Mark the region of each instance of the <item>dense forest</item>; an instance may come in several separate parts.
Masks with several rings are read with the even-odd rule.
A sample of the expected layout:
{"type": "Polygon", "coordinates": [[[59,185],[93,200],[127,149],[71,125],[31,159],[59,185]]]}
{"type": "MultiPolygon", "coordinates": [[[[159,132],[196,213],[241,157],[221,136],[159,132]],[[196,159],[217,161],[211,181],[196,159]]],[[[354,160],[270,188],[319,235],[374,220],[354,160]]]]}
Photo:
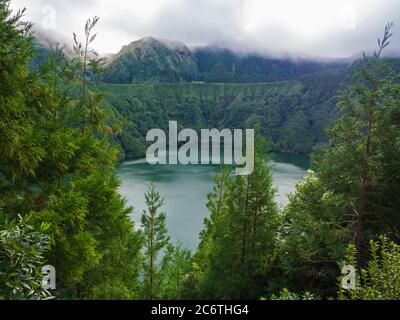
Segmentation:
{"type": "Polygon", "coordinates": [[[177,120],[182,129],[189,127],[198,130],[202,128],[253,128],[259,125],[261,135],[268,140],[272,151],[309,154],[315,146],[326,141],[325,128],[338,117],[339,111],[336,105],[336,97],[339,84],[345,80],[346,75],[345,71],[337,70],[311,76],[305,76],[297,80],[281,82],[248,84],[207,84],[203,83],[159,84],[133,84],[129,85],[98,83],[92,85],[93,91],[105,93],[105,105],[114,110],[126,120],[123,131],[118,140],[122,145],[126,158],[136,158],[145,156],[146,145],[145,141],[146,133],[151,129],[156,127],[166,130],[170,119],[177,120]]]}
{"type": "MultiPolygon", "coordinates": [[[[105,105],[112,108],[126,120],[122,133],[118,138],[127,159],[144,157],[147,146],[145,142],[146,133],[154,127],[166,129],[170,119],[177,120],[182,129],[187,127],[198,129],[206,127],[213,128],[237,128],[260,127],[259,134],[268,140],[270,151],[284,153],[310,154],[318,144],[327,142],[326,128],[339,118],[340,112],[337,102],[340,88],[349,84],[351,76],[358,67],[359,61],[347,66],[339,65],[331,69],[309,74],[312,70],[303,65],[305,75],[298,76],[291,80],[262,83],[247,73],[242,73],[254,82],[251,83],[231,83],[177,82],[160,83],[146,76],[147,82],[139,84],[128,84],[96,83],[91,86],[94,91],[105,93],[105,105]]],[[[400,71],[400,59],[382,59],[396,71],[400,71]]],[[[144,65],[146,73],[154,69],[144,65]]],[[[281,71],[291,71],[286,65],[281,71]]]]}
{"type": "Polygon", "coordinates": [[[340,71],[321,73],[319,79],[305,76],[298,80],[275,84],[235,85],[182,84],[173,86],[158,84],[116,85],[99,83],[96,74],[102,71],[102,59],[91,49],[98,18],[89,19],[86,24],[84,40],[74,36],[74,57],[66,57],[61,47],[55,43],[41,59],[41,64],[31,68],[36,52],[31,23],[22,22],[24,12],[11,12],[8,0],[0,1],[0,299],[258,299],[400,299],[400,198],[400,95],[399,74],[382,60],[382,52],[389,44],[393,25],[388,25],[375,53],[361,59],[348,82],[339,91],[335,88],[344,80],[340,71]],[[164,200],[152,183],[145,196],[147,208],[143,213],[140,226],[134,225],[128,216],[132,210],[118,192],[120,183],[115,172],[117,161],[123,157],[120,140],[129,156],[139,156],[144,147],[140,139],[148,127],[163,126],[169,117],[179,117],[183,125],[245,126],[266,122],[257,141],[254,173],[248,176],[232,176],[230,167],[222,167],[207,201],[209,216],[205,221],[198,249],[193,253],[181,244],[171,243],[166,225],[167,213],[163,212],[164,200]],[[290,197],[289,203],[282,211],[276,205],[271,166],[267,161],[266,146],[283,148],[288,151],[307,152],[316,144],[323,142],[323,128],[329,125],[326,142],[320,144],[313,152],[313,169],[290,197]],[[341,289],[341,267],[352,264],[357,270],[356,287],[348,291],[341,289]],[[57,271],[57,290],[43,289],[41,267],[46,264],[53,265],[57,271]]]}

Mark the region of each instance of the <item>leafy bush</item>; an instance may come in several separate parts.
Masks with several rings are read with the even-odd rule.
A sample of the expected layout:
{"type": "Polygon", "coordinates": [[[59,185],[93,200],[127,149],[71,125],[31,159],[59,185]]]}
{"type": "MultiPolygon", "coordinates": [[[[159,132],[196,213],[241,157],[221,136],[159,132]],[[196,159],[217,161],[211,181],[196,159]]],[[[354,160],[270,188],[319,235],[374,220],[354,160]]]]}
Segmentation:
{"type": "Polygon", "coordinates": [[[41,232],[35,231],[33,227],[29,225],[27,220],[20,218],[20,221],[13,221],[5,224],[0,232],[0,296],[13,300],[39,300],[52,298],[49,291],[42,288],[42,278],[41,269],[45,264],[44,254],[49,250],[49,236],[44,234],[49,225],[42,224],[41,232]]]}
{"type": "Polygon", "coordinates": [[[282,290],[278,296],[277,295],[273,295],[270,300],[287,300],[285,301],[294,300],[316,300],[319,298],[317,297],[311,293],[306,291],[304,294],[299,294],[291,292],[287,289],[286,288],[282,290]]]}
{"type": "MultiPolygon", "coordinates": [[[[396,300],[400,299],[400,246],[382,236],[379,241],[370,241],[370,251],[371,257],[365,269],[361,269],[361,271],[356,278],[356,288],[348,292],[340,291],[340,299],[361,300],[396,300]]],[[[347,262],[351,264],[355,262],[355,250],[354,246],[350,246],[349,249],[351,255],[347,262]]]]}

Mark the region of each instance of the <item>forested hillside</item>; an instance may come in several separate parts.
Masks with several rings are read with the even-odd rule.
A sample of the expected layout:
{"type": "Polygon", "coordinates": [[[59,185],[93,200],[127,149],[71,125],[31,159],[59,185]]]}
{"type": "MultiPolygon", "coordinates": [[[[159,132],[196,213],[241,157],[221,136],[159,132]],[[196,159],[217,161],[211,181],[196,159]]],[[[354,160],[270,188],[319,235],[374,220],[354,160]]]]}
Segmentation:
{"type": "Polygon", "coordinates": [[[218,82],[229,83],[242,83],[265,82],[270,82],[290,80],[303,76],[330,70],[340,69],[351,64],[352,60],[342,59],[320,60],[311,58],[307,59],[274,58],[257,54],[238,54],[228,49],[208,47],[198,48],[194,50],[199,72],[198,79],[210,83],[218,82]]]}
{"type": "MultiPolygon", "coordinates": [[[[103,73],[91,76],[96,82],[92,86],[93,90],[105,93],[105,104],[116,110],[124,124],[122,133],[114,141],[122,146],[123,157],[136,158],[144,156],[146,148],[145,138],[147,131],[155,127],[167,129],[168,121],[172,119],[177,120],[182,129],[187,127],[198,129],[206,127],[221,128],[245,128],[259,126],[260,132],[267,140],[271,151],[308,154],[319,144],[326,141],[325,129],[340,115],[336,104],[339,89],[357,68],[360,62],[341,59],[328,62],[306,60],[274,59],[253,54],[239,55],[227,49],[208,47],[191,50],[182,43],[175,43],[148,37],[124,46],[119,53],[108,58],[103,73]]],[[[33,68],[38,67],[50,49],[39,44],[36,57],[30,62],[33,68]]],[[[400,70],[400,59],[386,59],[394,70],[400,70]]],[[[71,49],[63,49],[68,51],[67,57],[71,55],[71,49]]]]}
{"type": "Polygon", "coordinates": [[[125,128],[124,133],[121,137],[122,145],[128,158],[144,156],[146,150],[145,139],[146,133],[153,128],[167,129],[169,119],[177,120],[181,128],[252,128],[260,124],[261,134],[270,140],[271,148],[275,151],[297,153],[309,153],[315,145],[324,142],[326,138],[324,130],[339,114],[336,105],[336,97],[339,86],[345,79],[347,70],[336,70],[303,77],[295,81],[253,84],[205,84],[201,83],[181,84],[155,84],[115,85],[100,83],[92,86],[94,90],[105,93],[105,100],[120,113],[125,120],[125,128]]]}
{"type": "Polygon", "coordinates": [[[145,38],[126,46],[116,55],[111,57],[106,73],[101,78],[103,81],[113,83],[130,83],[153,82],[173,82],[190,81],[196,78],[197,72],[197,67],[194,56],[190,50],[184,45],[177,47],[171,47],[160,41],[150,37],[145,38]]]}

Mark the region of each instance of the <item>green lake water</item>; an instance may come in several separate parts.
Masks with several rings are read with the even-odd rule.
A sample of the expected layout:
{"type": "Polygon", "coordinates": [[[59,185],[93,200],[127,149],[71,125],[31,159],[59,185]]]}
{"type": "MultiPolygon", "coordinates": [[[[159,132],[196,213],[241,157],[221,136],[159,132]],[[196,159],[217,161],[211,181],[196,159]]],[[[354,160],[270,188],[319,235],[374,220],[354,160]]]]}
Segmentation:
{"type": "MultiPolygon", "coordinates": [[[[163,208],[167,215],[167,225],[172,242],[180,241],[190,249],[195,249],[199,243],[198,236],[203,227],[203,220],[209,214],[206,207],[207,195],[213,189],[213,178],[218,171],[220,167],[209,165],[159,165],[153,166],[147,163],[145,159],[131,161],[125,161],[118,166],[118,175],[122,182],[120,193],[127,199],[128,205],[134,207],[132,218],[139,227],[141,214],[145,208],[144,197],[148,184],[154,182],[166,202],[163,208]]],[[[276,200],[280,208],[287,203],[287,194],[294,191],[296,182],[302,181],[309,166],[309,160],[306,156],[279,154],[273,156],[274,183],[278,190],[276,200]]]]}

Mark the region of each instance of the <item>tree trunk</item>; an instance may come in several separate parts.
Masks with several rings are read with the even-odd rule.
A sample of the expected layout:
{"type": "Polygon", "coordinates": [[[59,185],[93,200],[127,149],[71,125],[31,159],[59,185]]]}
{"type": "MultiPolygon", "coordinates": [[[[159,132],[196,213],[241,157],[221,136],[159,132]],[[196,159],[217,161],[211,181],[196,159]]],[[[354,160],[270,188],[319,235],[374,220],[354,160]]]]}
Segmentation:
{"type": "Polygon", "coordinates": [[[358,208],[356,224],[355,240],[355,244],[357,251],[357,261],[358,267],[361,267],[362,263],[363,256],[362,239],[363,226],[366,209],[366,203],[368,198],[368,194],[370,185],[370,175],[369,164],[371,152],[371,135],[373,127],[373,107],[375,104],[376,88],[374,84],[371,104],[368,111],[368,131],[365,140],[364,162],[363,167],[362,178],[361,176],[362,182],[358,204],[358,208]]]}

